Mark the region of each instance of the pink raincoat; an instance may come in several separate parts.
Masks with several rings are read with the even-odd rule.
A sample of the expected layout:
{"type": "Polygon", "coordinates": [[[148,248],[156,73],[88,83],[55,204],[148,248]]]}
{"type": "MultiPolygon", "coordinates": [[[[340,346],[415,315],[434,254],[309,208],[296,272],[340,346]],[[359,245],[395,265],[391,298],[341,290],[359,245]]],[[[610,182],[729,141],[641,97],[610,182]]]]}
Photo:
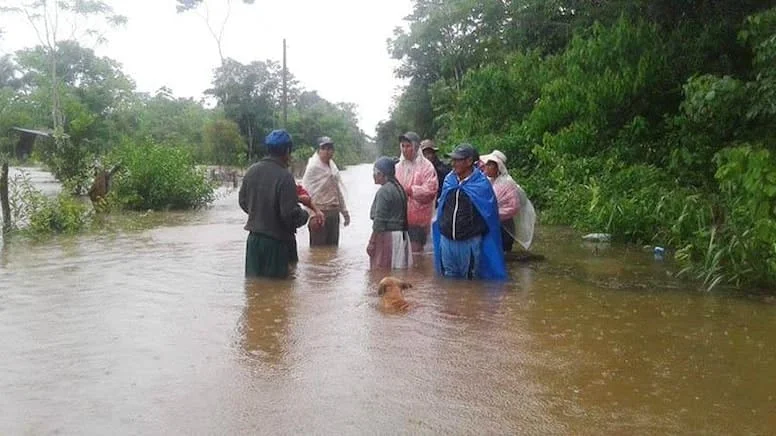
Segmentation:
{"type": "Polygon", "coordinates": [[[505,229],[511,236],[527,250],[532,243],[536,218],[535,210],[522,187],[513,180],[506,167],[506,156],[500,150],[495,150],[490,154],[481,157],[483,162],[493,161],[498,164],[499,174],[496,178],[491,180],[498,204],[499,218],[501,222],[512,219],[516,222],[514,232],[505,229]]]}
{"type": "Polygon", "coordinates": [[[493,189],[495,193],[498,205],[499,221],[505,221],[513,218],[519,213],[518,186],[514,181],[502,177],[498,177],[494,180],[492,180],[493,185],[493,189]]]}
{"type": "Polygon", "coordinates": [[[405,189],[409,187],[407,216],[408,214],[408,225],[412,227],[429,227],[432,219],[437,190],[439,186],[435,168],[431,162],[418,153],[413,161],[406,160],[402,155],[400,162],[396,166],[396,178],[405,189]]]}

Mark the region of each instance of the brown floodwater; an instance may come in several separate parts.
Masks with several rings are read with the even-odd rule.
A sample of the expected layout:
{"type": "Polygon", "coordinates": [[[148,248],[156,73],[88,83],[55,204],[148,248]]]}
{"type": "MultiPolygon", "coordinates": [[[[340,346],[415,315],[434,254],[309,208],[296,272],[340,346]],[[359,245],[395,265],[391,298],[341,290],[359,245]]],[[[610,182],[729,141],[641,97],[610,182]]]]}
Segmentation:
{"type": "Polygon", "coordinates": [[[776,306],[766,299],[742,297],[728,292],[701,293],[697,284],[672,279],[673,267],[639,248],[587,244],[566,228],[541,227],[533,250],[548,257],[544,262],[510,264],[510,283],[493,284],[447,281],[433,277],[430,253],[420,257],[418,267],[400,275],[415,285],[406,294],[413,307],[407,314],[391,315],[378,311],[375,284],[383,275],[368,273],[365,245],[370,229],[368,210],[375,190],[369,165],[344,170],[354,224],[343,230],[340,248],[310,250],[305,230],[299,232],[300,263],[292,281],[243,280],[244,218],[233,191],[224,191],[212,207],[200,211],[135,214],[109,218],[100,231],[41,242],[11,241],[0,250],[0,435],[55,434],[313,434],[420,433],[489,434],[769,434],[776,432],[776,306]]]}

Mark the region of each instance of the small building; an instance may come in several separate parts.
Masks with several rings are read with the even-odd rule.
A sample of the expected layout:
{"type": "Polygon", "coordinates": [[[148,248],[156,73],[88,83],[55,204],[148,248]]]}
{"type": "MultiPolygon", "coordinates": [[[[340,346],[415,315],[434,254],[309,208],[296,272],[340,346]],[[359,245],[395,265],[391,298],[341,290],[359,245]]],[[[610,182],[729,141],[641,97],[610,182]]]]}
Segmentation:
{"type": "Polygon", "coordinates": [[[15,153],[16,158],[22,161],[28,159],[32,152],[35,142],[38,137],[50,138],[52,133],[39,130],[35,130],[16,127],[12,127],[12,129],[20,134],[20,138],[16,146],[15,153]]]}

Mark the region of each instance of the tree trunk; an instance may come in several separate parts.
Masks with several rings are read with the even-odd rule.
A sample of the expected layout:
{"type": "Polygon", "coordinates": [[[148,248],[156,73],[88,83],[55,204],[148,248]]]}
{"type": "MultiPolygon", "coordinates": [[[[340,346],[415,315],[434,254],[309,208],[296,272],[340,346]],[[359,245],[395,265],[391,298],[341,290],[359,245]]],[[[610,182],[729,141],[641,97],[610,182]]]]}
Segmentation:
{"type": "Polygon", "coordinates": [[[63,128],[63,124],[62,115],[60,111],[60,107],[59,88],[57,84],[58,79],[56,65],[57,56],[56,49],[56,43],[53,48],[49,48],[50,52],[50,68],[52,92],[52,114],[53,130],[56,136],[61,134],[60,129],[63,128]]]}
{"type": "Polygon", "coordinates": [[[11,229],[11,215],[9,201],[8,176],[9,172],[8,163],[4,161],[0,174],[0,203],[2,211],[2,218],[3,226],[2,228],[3,234],[8,234],[11,229]]]}

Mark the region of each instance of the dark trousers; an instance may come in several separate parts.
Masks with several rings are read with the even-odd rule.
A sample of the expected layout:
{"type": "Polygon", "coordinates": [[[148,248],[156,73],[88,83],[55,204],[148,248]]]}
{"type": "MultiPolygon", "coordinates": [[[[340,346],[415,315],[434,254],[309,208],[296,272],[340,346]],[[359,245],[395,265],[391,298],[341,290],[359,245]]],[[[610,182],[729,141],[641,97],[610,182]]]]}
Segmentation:
{"type": "Polygon", "coordinates": [[[251,232],[248,237],[246,243],[245,272],[246,277],[258,277],[287,278],[289,275],[289,268],[291,249],[289,242],[277,240],[265,235],[251,232]]]}
{"type": "Polygon", "coordinates": [[[501,226],[502,246],[504,252],[508,252],[512,251],[514,240],[512,235],[516,234],[515,233],[515,224],[513,219],[509,219],[501,222],[501,226]]]}
{"type": "Polygon", "coordinates": [[[317,230],[309,229],[310,237],[310,246],[337,246],[339,241],[340,223],[340,211],[324,211],[324,223],[323,227],[317,230]]]}

